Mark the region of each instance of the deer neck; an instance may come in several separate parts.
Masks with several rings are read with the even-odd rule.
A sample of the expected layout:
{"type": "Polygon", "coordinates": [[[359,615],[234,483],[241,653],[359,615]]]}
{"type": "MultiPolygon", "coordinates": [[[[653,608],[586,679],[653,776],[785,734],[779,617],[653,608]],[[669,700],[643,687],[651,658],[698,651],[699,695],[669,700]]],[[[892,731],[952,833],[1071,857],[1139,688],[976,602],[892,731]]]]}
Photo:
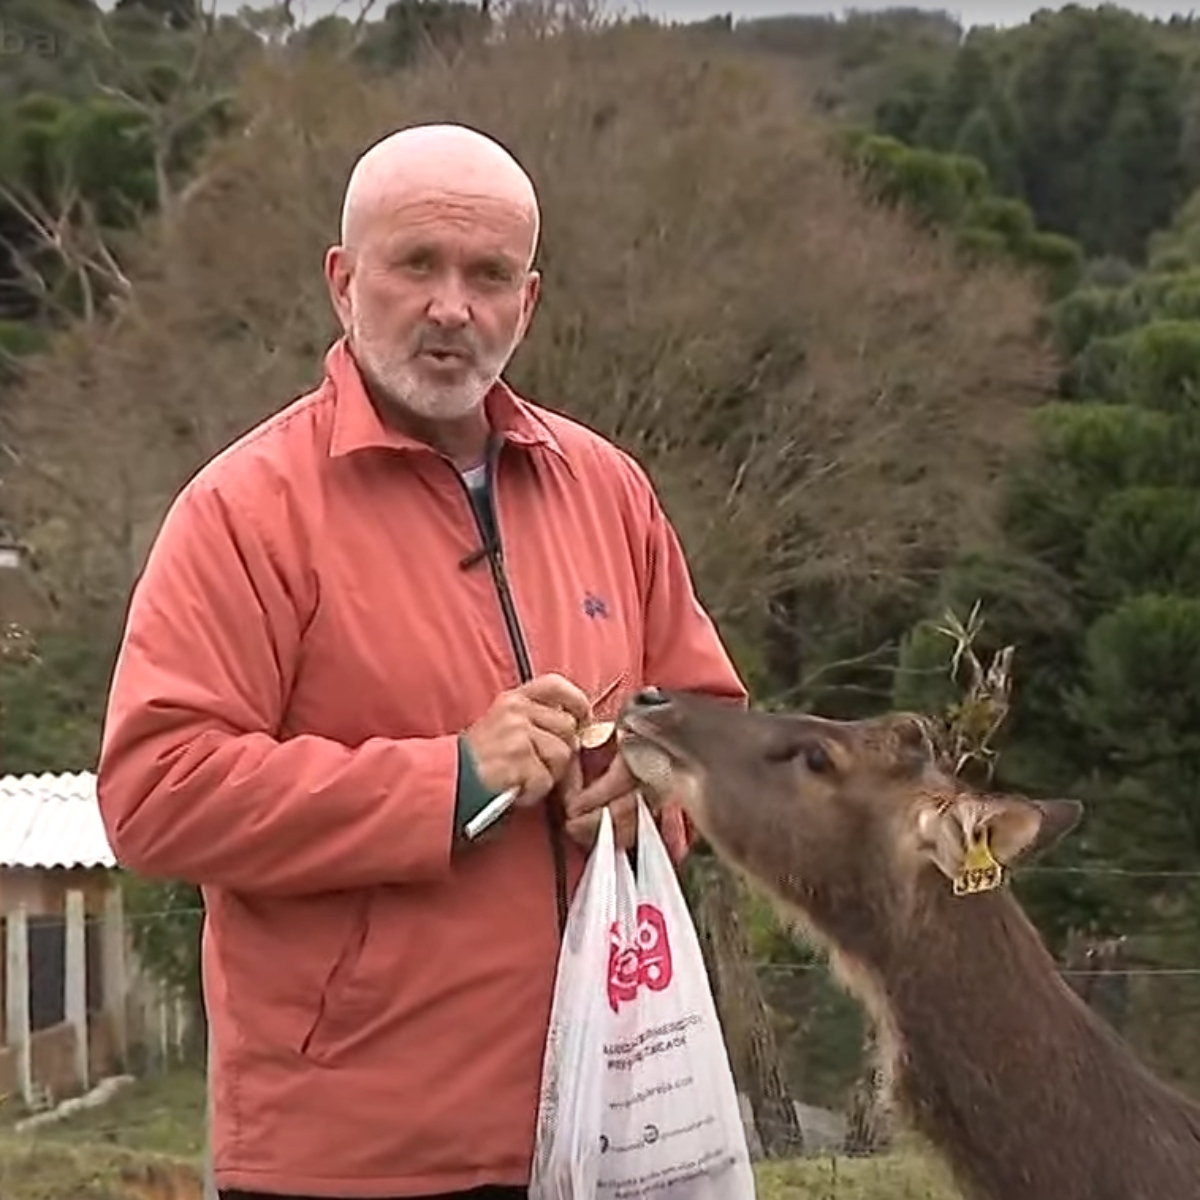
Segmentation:
{"type": "Polygon", "coordinates": [[[948,893],[934,897],[917,933],[876,971],[894,1056],[888,1073],[916,1125],[945,1155],[974,1196],[994,1200],[1080,1200],[1143,1194],[1131,1179],[1129,1193],[1109,1190],[1125,1178],[1140,1149],[1153,1158],[1156,1139],[1174,1134],[1194,1145],[1192,1155],[1200,1155],[1198,1113],[1143,1070],[1128,1050],[1065,984],[1035,929],[1008,892],[959,898],[948,893]]]}

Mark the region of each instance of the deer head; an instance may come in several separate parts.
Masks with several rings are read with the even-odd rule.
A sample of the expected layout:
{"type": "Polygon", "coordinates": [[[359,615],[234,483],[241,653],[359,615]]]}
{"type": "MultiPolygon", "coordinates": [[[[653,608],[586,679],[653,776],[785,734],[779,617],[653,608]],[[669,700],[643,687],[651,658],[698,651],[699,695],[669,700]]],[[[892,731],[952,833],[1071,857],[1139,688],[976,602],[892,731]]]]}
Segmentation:
{"type": "Polygon", "coordinates": [[[1041,800],[968,791],[939,765],[924,719],[906,713],[856,721],[834,721],[808,715],[747,710],[714,698],[646,689],[629,700],[618,721],[619,750],[652,801],[670,795],[681,802],[713,848],[800,912],[812,927],[846,949],[872,958],[896,941],[896,925],[914,906],[949,896],[959,905],[980,902],[979,895],[1002,887],[1009,868],[1049,847],[1076,825],[1083,807],[1074,800],[1041,800]]]}

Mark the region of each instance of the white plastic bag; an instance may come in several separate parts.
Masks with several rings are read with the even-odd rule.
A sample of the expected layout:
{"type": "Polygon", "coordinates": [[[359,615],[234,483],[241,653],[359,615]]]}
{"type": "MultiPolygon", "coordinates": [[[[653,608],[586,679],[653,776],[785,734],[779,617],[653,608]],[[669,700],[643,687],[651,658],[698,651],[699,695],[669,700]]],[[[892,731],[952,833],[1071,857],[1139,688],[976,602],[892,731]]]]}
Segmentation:
{"type": "Polygon", "coordinates": [[[645,803],[639,801],[638,865],[636,878],[625,853],[616,850],[608,812],[571,908],[559,963],[543,1076],[530,1200],[755,1200],[755,1185],[734,1083],[696,933],[670,858],[645,803]]]}
{"type": "Polygon", "coordinates": [[[605,809],[597,839],[572,902],[561,948],[544,1060],[535,1149],[529,1193],[531,1200],[566,1200],[594,1195],[598,1164],[598,1132],[604,1112],[594,1030],[605,1025],[609,931],[616,915],[616,852],[610,815],[605,809]],[[591,1086],[578,1086],[585,1078],[591,1086]]]}

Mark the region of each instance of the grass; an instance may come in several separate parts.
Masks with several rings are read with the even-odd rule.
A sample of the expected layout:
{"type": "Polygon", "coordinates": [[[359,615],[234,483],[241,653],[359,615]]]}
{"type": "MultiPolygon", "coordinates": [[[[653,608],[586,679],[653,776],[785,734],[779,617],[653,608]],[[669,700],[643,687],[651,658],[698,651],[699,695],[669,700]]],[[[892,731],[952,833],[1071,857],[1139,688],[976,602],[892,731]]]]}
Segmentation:
{"type": "Polygon", "coordinates": [[[828,1157],[760,1164],[756,1168],[759,1200],[962,1200],[941,1163],[924,1151],[907,1146],[890,1155],[866,1159],[828,1157]]]}
{"type": "MultiPolygon", "coordinates": [[[[0,1197],[4,1200],[199,1200],[204,1120],[204,1085],[198,1073],[183,1071],[160,1078],[140,1081],[121,1092],[108,1104],[22,1134],[12,1131],[13,1113],[0,1113],[0,1197]]],[[[920,1150],[907,1145],[894,1154],[876,1159],[821,1158],[758,1165],[759,1200],[960,1200],[939,1163],[920,1150]]]]}
{"type": "Polygon", "coordinates": [[[183,1071],[138,1082],[121,1091],[107,1104],[19,1134],[11,1129],[16,1113],[0,1114],[0,1197],[4,1200],[191,1200],[200,1196],[200,1172],[204,1132],[204,1093],[202,1077],[197,1072],[183,1071]]]}

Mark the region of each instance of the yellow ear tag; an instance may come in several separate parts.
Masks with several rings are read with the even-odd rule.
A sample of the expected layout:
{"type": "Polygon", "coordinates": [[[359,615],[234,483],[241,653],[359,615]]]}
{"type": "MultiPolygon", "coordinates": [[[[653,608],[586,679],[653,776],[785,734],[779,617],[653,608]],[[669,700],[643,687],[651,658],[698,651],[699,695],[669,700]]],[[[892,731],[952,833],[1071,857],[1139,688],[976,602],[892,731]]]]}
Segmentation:
{"type": "Polygon", "coordinates": [[[962,869],[953,882],[954,894],[960,896],[991,891],[1000,887],[1004,879],[1004,867],[994,857],[988,844],[988,832],[986,827],[973,835],[964,858],[962,869]]]}

